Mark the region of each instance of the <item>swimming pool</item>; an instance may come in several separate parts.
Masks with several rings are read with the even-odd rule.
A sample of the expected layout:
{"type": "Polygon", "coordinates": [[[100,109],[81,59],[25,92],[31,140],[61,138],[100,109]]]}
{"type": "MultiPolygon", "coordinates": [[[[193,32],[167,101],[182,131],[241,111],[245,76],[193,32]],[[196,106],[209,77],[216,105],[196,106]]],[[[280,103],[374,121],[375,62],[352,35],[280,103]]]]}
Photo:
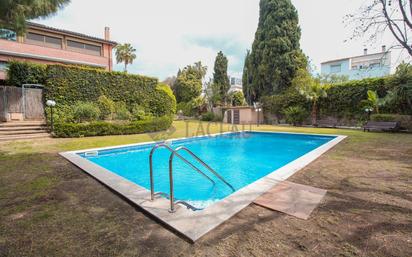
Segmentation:
{"type": "MultiPolygon", "coordinates": [[[[210,137],[200,137],[187,140],[178,140],[170,142],[170,147],[174,149],[180,146],[185,146],[193,152],[218,173],[237,191],[312,150],[336,137],[331,136],[303,135],[276,133],[267,133],[246,132],[225,134],[210,137]]],[[[197,163],[195,159],[186,152],[179,153],[199,168],[216,183],[212,183],[179,158],[175,158],[173,163],[174,189],[175,199],[185,201],[196,207],[201,209],[230,195],[234,191],[210,172],[197,163]]],[[[91,156],[81,153],[79,155],[98,165],[103,167],[145,188],[150,190],[149,163],[149,154],[154,144],[148,144],[115,149],[102,150],[91,156]]],[[[169,180],[169,158],[171,153],[168,149],[160,148],[153,155],[154,185],[155,190],[169,194],[170,187],[169,180]]]]}
{"type": "MultiPolygon", "coordinates": [[[[160,142],[143,143],[121,146],[65,152],[60,154],[74,164],[101,182],[122,195],[127,199],[185,236],[190,240],[194,241],[238,212],[280,181],[284,180],[314,160],[346,137],[337,135],[321,135],[269,132],[245,131],[189,138],[175,139],[168,143],[173,150],[184,145],[198,156],[218,173],[229,183],[231,187],[224,183],[197,162],[191,156],[184,152],[179,152],[215,182],[212,183],[178,158],[174,158],[173,165],[174,195],[176,200],[186,201],[201,210],[195,211],[188,209],[183,206],[178,206],[175,213],[170,213],[170,203],[168,196],[158,197],[153,201],[150,194],[149,156],[151,149],[160,142]]],[[[154,188],[155,192],[163,192],[169,195],[169,157],[171,152],[163,148],[159,148],[154,152],[153,159],[154,188]]]]}

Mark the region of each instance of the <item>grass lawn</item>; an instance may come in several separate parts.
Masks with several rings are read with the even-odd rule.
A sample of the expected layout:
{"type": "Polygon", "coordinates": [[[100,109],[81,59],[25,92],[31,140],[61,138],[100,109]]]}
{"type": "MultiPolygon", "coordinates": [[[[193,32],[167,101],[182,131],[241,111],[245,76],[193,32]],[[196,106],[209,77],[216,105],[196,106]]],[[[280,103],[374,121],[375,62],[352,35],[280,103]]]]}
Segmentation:
{"type": "MultiPolygon", "coordinates": [[[[325,189],[329,192],[322,203],[306,221],[260,207],[252,204],[195,243],[189,243],[146,215],[136,208],[64,159],[57,154],[63,151],[150,141],[164,137],[179,137],[190,136],[208,129],[205,122],[200,128],[197,122],[175,122],[172,130],[158,134],[69,139],[44,139],[0,143],[0,256],[305,256],[412,256],[412,134],[370,133],[348,130],[260,126],[258,130],[340,134],[349,137],[288,180],[325,189]]],[[[209,127],[211,133],[229,129],[227,125],[216,124],[209,127]]]]}

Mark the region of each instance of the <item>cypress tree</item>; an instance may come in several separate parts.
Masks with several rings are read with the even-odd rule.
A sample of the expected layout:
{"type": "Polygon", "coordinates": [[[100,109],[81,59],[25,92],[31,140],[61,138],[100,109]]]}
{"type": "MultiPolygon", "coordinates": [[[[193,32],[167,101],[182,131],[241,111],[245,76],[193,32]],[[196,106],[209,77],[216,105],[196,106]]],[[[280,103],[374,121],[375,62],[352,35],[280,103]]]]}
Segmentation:
{"type": "Polygon", "coordinates": [[[289,87],[298,69],[306,67],[306,58],[300,48],[300,42],[301,31],[298,22],[298,15],[297,11],[290,0],[260,0],[260,13],[259,22],[254,41],[252,46],[252,50],[245,63],[247,73],[243,78],[246,94],[249,103],[257,100],[262,96],[267,95],[271,95],[280,93],[289,87]]]}
{"type": "Polygon", "coordinates": [[[227,71],[228,69],[228,60],[226,56],[224,55],[222,51],[220,51],[217,55],[215,60],[214,67],[213,82],[214,86],[217,90],[218,98],[221,100],[226,101],[227,99],[227,93],[230,88],[230,85],[227,71]]]}

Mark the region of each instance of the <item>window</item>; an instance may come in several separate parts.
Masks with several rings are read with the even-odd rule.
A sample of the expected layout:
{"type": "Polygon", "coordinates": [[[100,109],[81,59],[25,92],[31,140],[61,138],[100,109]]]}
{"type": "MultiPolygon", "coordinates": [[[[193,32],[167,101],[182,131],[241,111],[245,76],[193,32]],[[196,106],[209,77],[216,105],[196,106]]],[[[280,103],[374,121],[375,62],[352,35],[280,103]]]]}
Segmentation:
{"type": "Polygon", "coordinates": [[[32,44],[49,47],[59,49],[63,48],[62,47],[62,39],[60,38],[43,35],[30,32],[26,34],[26,43],[32,44]]]}
{"type": "Polygon", "coordinates": [[[330,67],[331,73],[337,73],[341,72],[341,64],[337,64],[339,65],[331,65],[330,67]]]}
{"type": "Polygon", "coordinates": [[[94,55],[100,56],[101,54],[101,49],[102,47],[98,45],[94,45],[80,42],[69,40],[67,40],[67,49],[72,51],[76,51],[76,52],[94,55]]]}
{"type": "Polygon", "coordinates": [[[7,67],[7,62],[3,61],[0,61],[0,71],[6,71],[7,67]]]}
{"type": "Polygon", "coordinates": [[[14,31],[6,29],[0,29],[0,39],[3,39],[11,41],[16,41],[17,37],[16,33],[14,31]]]}
{"type": "Polygon", "coordinates": [[[372,65],[371,63],[369,67],[372,69],[375,68],[379,68],[380,67],[380,63],[372,63],[372,65]]]}
{"type": "Polygon", "coordinates": [[[358,68],[358,66],[356,65],[354,65],[350,68],[353,70],[357,70],[358,68]]]}

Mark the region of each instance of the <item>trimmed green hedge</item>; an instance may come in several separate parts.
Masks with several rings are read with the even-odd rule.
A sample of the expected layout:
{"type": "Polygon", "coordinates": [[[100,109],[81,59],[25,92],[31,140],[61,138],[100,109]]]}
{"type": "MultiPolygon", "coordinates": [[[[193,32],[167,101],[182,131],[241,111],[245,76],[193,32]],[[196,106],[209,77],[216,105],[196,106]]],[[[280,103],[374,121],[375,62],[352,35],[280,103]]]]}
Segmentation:
{"type": "Polygon", "coordinates": [[[45,84],[46,78],[46,71],[47,65],[31,63],[27,62],[12,61],[8,63],[8,69],[7,74],[8,80],[7,78],[6,84],[12,86],[20,86],[24,84],[45,84]]]}
{"type": "Polygon", "coordinates": [[[55,124],[54,129],[54,135],[57,137],[87,137],[94,136],[117,135],[122,135],[135,134],[159,131],[168,129],[172,123],[172,118],[169,116],[160,117],[146,120],[128,122],[126,123],[115,123],[102,121],[98,121],[87,123],[59,123],[55,124]]]}
{"type": "MultiPolygon", "coordinates": [[[[366,99],[368,90],[376,91],[380,97],[384,97],[387,93],[387,78],[370,78],[372,79],[355,80],[337,84],[331,84],[326,86],[327,94],[327,98],[321,98],[318,103],[319,113],[319,118],[328,116],[349,121],[362,119],[365,115],[364,109],[361,102],[366,99]]],[[[269,113],[274,115],[279,119],[284,118],[283,110],[291,106],[297,106],[301,107],[310,113],[311,107],[311,103],[294,88],[290,88],[282,94],[263,97],[261,100],[263,104],[266,116],[269,113]]],[[[383,111],[387,111],[383,107],[383,111]]]]}
{"type": "Polygon", "coordinates": [[[384,97],[387,93],[386,78],[368,78],[370,79],[355,80],[337,84],[332,84],[327,86],[327,97],[319,100],[320,116],[332,116],[337,118],[356,119],[360,116],[364,115],[364,109],[361,102],[366,99],[368,90],[376,91],[380,97],[384,97]]]}
{"type": "Polygon", "coordinates": [[[103,95],[116,102],[124,102],[130,110],[136,105],[143,107],[145,111],[159,117],[165,115],[173,115],[176,110],[176,100],[171,90],[167,86],[158,84],[158,80],[154,78],[137,75],[132,75],[119,72],[109,72],[97,69],[74,67],[76,66],[50,65],[47,69],[46,89],[45,98],[55,100],[57,105],[70,106],[79,101],[97,102],[99,97],[103,95]]]}

